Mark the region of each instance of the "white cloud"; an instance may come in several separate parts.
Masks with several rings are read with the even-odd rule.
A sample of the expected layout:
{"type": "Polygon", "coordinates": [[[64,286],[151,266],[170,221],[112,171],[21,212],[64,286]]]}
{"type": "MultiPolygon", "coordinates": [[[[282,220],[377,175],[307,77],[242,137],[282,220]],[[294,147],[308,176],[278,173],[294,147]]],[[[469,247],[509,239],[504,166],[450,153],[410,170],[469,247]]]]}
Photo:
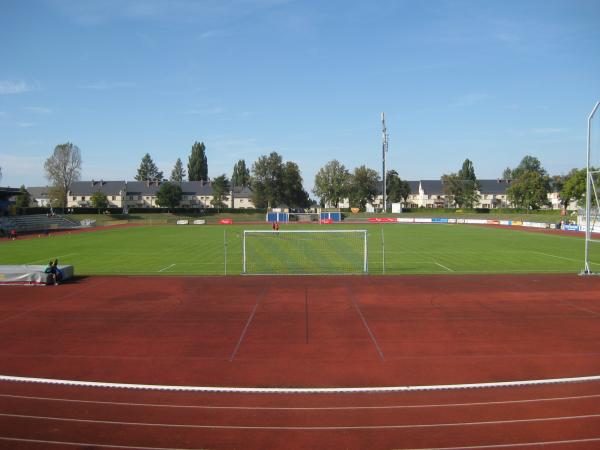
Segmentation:
{"type": "Polygon", "coordinates": [[[186,110],[186,114],[197,115],[214,115],[221,114],[225,112],[225,108],[220,106],[216,106],[218,107],[199,109],[191,109],[187,111],[186,110]]]}
{"type": "Polygon", "coordinates": [[[36,124],[32,122],[18,122],[16,125],[21,128],[25,128],[34,127],[36,124]]]}
{"type": "Polygon", "coordinates": [[[115,81],[117,82],[102,81],[98,81],[85,85],[78,86],[82,89],[101,90],[108,90],[124,88],[129,88],[137,86],[135,83],[131,82],[115,81]]]}
{"type": "Polygon", "coordinates": [[[184,22],[192,22],[229,21],[237,17],[248,15],[254,11],[278,7],[289,2],[291,0],[205,0],[201,1],[193,0],[129,0],[125,2],[121,0],[88,1],[72,0],[48,0],[60,13],[77,23],[83,25],[94,25],[113,20],[130,20],[157,21],[172,20],[184,22]]]}
{"type": "Polygon", "coordinates": [[[493,97],[488,94],[475,92],[473,93],[469,93],[462,96],[455,100],[452,106],[459,107],[466,107],[475,105],[490,99],[493,97]]]}
{"type": "Polygon", "coordinates": [[[22,183],[27,185],[32,182],[39,183],[43,177],[43,166],[45,158],[41,156],[27,156],[1,153],[0,158],[0,167],[2,167],[3,180],[2,184],[7,185],[20,186],[22,183]]]}
{"type": "Polygon", "coordinates": [[[33,89],[27,83],[23,81],[18,81],[0,80],[0,95],[18,94],[30,91],[33,89]]]}
{"type": "Polygon", "coordinates": [[[571,130],[564,128],[534,128],[530,131],[536,134],[556,134],[565,133],[571,130]]]}
{"type": "Polygon", "coordinates": [[[509,44],[516,44],[522,41],[521,40],[521,39],[517,34],[508,32],[500,32],[493,35],[493,38],[501,42],[509,44]]]}
{"type": "Polygon", "coordinates": [[[33,113],[38,114],[52,114],[53,110],[49,108],[45,107],[37,106],[33,106],[29,107],[22,107],[22,110],[33,113]]]}

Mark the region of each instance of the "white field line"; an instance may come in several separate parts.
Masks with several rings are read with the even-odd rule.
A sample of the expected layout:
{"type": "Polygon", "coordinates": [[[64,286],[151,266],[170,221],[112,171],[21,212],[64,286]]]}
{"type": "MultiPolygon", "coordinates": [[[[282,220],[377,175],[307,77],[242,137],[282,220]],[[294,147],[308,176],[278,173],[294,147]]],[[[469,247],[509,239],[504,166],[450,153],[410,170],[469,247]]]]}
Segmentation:
{"type": "Polygon", "coordinates": [[[564,260],[575,262],[581,262],[581,260],[576,260],[572,258],[569,258],[551,254],[545,253],[544,252],[532,251],[532,253],[545,256],[551,257],[564,260]]]}
{"type": "MultiPolygon", "coordinates": [[[[28,265],[34,264],[40,262],[46,262],[50,259],[54,259],[52,258],[43,258],[45,259],[41,259],[34,261],[26,263],[28,265]]],[[[60,255],[53,258],[55,258],[59,259],[64,258],[71,256],[77,255],[77,253],[68,253],[70,254],[60,255]]]]}
{"type": "Polygon", "coordinates": [[[394,386],[382,387],[372,387],[298,388],[238,387],[188,386],[136,384],[54,379],[0,375],[0,381],[58,385],[65,386],[143,390],[189,392],[219,392],[260,394],[258,393],[273,394],[310,394],[394,392],[431,391],[492,388],[516,387],[587,382],[600,382],[600,375],[576,377],[529,380],[477,383],[441,385],[394,386]]]}
{"type": "Polygon", "coordinates": [[[437,266],[441,267],[446,270],[450,272],[454,272],[455,271],[435,261],[434,262],[437,266]]]}
{"type": "Polygon", "coordinates": [[[176,264],[174,263],[170,265],[162,268],[163,269],[158,270],[158,272],[162,272],[167,270],[175,266],[176,264]]]}
{"type": "Polygon", "coordinates": [[[370,425],[326,426],[311,426],[241,425],[195,424],[164,423],[156,422],[132,422],[105,420],[84,419],[50,416],[46,416],[0,413],[0,417],[23,419],[42,420],[59,422],[82,423],[128,426],[186,429],[227,429],[250,430],[320,430],[327,431],[342,430],[387,429],[418,429],[458,427],[489,425],[500,425],[520,423],[537,423],[561,421],[569,421],[594,418],[599,418],[600,414],[592,414],[568,416],[558,416],[524,419],[511,419],[465,422],[425,423],[419,424],[370,425]]]}
{"type": "Polygon", "coordinates": [[[547,402],[557,402],[579,400],[585,400],[600,397],[600,394],[585,395],[579,396],[553,397],[546,397],[530,399],[498,401],[480,402],[450,403],[442,403],[411,405],[354,406],[333,406],[311,407],[244,406],[193,405],[188,405],[153,403],[119,402],[62,398],[50,397],[28,396],[5,394],[0,394],[0,398],[6,398],[39,401],[47,401],[67,403],[100,405],[145,407],[152,408],[191,409],[210,410],[255,410],[278,411],[327,411],[350,410],[385,410],[408,409],[445,408],[520,404],[547,402]]]}

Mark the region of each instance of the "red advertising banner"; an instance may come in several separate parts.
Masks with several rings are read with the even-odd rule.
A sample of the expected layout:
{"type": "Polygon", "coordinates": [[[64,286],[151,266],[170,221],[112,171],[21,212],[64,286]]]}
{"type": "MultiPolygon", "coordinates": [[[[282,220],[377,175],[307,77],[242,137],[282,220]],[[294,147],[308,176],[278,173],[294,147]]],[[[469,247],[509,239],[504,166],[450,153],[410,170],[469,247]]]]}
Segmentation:
{"type": "Polygon", "coordinates": [[[332,224],[334,223],[333,219],[329,218],[323,218],[325,219],[320,219],[320,224],[332,224]]]}
{"type": "Polygon", "coordinates": [[[219,224],[224,225],[229,225],[233,224],[233,219],[220,219],[219,224]]]}
{"type": "Polygon", "coordinates": [[[369,222],[376,223],[395,223],[398,221],[394,218],[382,218],[376,217],[378,218],[368,218],[369,222]]]}

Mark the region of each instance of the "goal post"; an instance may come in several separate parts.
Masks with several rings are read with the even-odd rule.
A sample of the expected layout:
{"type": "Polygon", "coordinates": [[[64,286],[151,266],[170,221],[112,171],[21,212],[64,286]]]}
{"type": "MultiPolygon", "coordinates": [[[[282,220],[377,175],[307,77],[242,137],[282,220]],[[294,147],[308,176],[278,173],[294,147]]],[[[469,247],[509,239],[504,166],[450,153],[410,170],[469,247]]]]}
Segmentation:
{"type": "Polygon", "coordinates": [[[242,273],[247,274],[280,274],[284,275],[333,274],[347,274],[368,273],[368,251],[367,230],[244,230],[242,241],[242,273]]]}
{"type": "Polygon", "coordinates": [[[599,152],[594,150],[592,142],[592,131],[593,119],[600,105],[600,100],[595,105],[588,117],[587,124],[587,141],[586,166],[587,174],[586,178],[585,229],[584,270],[580,273],[583,275],[593,275],[590,265],[590,242],[599,242],[594,238],[592,234],[596,229],[596,223],[599,215],[600,205],[597,186],[600,179],[600,171],[597,165],[599,152]]]}

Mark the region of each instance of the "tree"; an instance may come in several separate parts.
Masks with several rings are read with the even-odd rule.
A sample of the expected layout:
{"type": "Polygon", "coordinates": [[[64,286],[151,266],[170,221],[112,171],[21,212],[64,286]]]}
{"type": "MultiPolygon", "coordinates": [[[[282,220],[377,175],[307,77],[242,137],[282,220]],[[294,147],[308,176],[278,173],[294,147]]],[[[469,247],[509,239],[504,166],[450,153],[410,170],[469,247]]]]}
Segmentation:
{"type": "Polygon", "coordinates": [[[182,182],[184,179],[186,175],[185,171],[183,167],[182,162],[180,158],[177,158],[177,160],[173,169],[170,177],[170,181],[175,182],[182,182]]]}
{"type": "Polygon", "coordinates": [[[109,205],[107,195],[100,191],[96,191],[91,197],[91,202],[93,207],[99,209],[104,209],[108,207],[109,205]]]}
{"type": "Polygon", "coordinates": [[[75,145],[71,143],[56,145],[52,155],[45,162],[44,167],[47,179],[53,184],[50,190],[51,199],[53,197],[57,206],[64,208],[67,204],[67,194],[71,183],[79,180],[80,176],[82,162],[80,149],[75,145]]]}
{"type": "Polygon", "coordinates": [[[142,159],[140,166],[135,177],[135,180],[140,181],[163,181],[163,172],[158,170],[157,166],[153,161],[150,155],[147,152],[142,159]]]}
{"type": "Polygon", "coordinates": [[[408,198],[410,194],[410,187],[408,182],[400,178],[396,170],[391,170],[387,172],[387,188],[386,192],[388,201],[392,203],[397,203],[403,201],[406,203],[408,198]]]}
{"type": "Polygon", "coordinates": [[[159,206],[163,207],[174,208],[178,206],[182,198],[183,194],[182,190],[180,185],[172,182],[167,181],[161,184],[156,194],[156,202],[159,206]]]}
{"type": "Polygon", "coordinates": [[[208,181],[208,169],[206,153],[206,149],[203,142],[194,142],[188,162],[188,175],[189,181],[208,181]]]}
{"type": "Polygon", "coordinates": [[[363,165],[362,166],[355,168],[351,177],[349,198],[351,207],[358,207],[364,210],[366,203],[373,203],[378,191],[379,177],[378,172],[363,165]]]}
{"type": "Polygon", "coordinates": [[[338,207],[341,200],[348,196],[351,176],[343,164],[336,160],[333,160],[329,162],[316,173],[313,192],[319,197],[322,204],[329,204],[338,207]]]}
{"type": "Polygon", "coordinates": [[[224,173],[222,175],[213,179],[212,184],[213,198],[211,201],[211,203],[214,207],[219,209],[227,206],[224,201],[230,189],[230,184],[228,179],[224,173]]]}
{"type": "Polygon", "coordinates": [[[532,170],[521,173],[517,180],[513,181],[507,191],[507,197],[515,206],[535,210],[539,209],[543,206],[547,206],[549,203],[547,196],[550,188],[550,181],[548,175],[542,175],[538,172],[532,170]]]}
{"type": "Polygon", "coordinates": [[[541,166],[541,163],[538,158],[528,155],[522,158],[520,164],[516,168],[512,170],[511,175],[511,179],[517,179],[523,174],[527,172],[536,172],[542,176],[546,176],[547,174],[546,170],[541,166]]]}
{"type": "Polygon", "coordinates": [[[564,209],[566,209],[571,201],[576,201],[578,204],[583,205],[585,201],[586,191],[587,169],[572,169],[566,177],[566,179],[560,192],[561,203],[564,209]]]}
{"type": "Polygon", "coordinates": [[[31,196],[23,184],[20,188],[20,193],[21,194],[16,197],[15,203],[18,208],[26,208],[30,206],[31,200],[31,196]]]}
{"type": "Polygon", "coordinates": [[[253,193],[253,202],[259,208],[270,208],[280,204],[282,197],[282,188],[283,168],[282,157],[276,152],[271,152],[268,156],[264,155],[259,157],[253,164],[252,169],[252,180],[251,185],[253,193]]]}
{"type": "Polygon", "coordinates": [[[304,189],[302,183],[303,182],[298,165],[291,161],[287,161],[283,167],[282,174],[282,186],[281,199],[283,203],[292,208],[307,208],[310,203],[309,194],[304,189]]]}
{"type": "Polygon", "coordinates": [[[472,208],[479,200],[479,193],[478,195],[479,184],[476,177],[473,163],[467,158],[463,163],[461,170],[458,171],[458,176],[463,185],[460,199],[461,207],[465,207],[472,208]]]}
{"type": "Polygon", "coordinates": [[[233,172],[231,179],[232,186],[247,187],[250,185],[250,172],[246,165],[245,160],[241,159],[234,165],[233,172]]]}
{"type": "Polygon", "coordinates": [[[442,175],[441,179],[445,196],[446,198],[447,205],[451,206],[452,204],[456,204],[460,209],[463,205],[462,201],[463,195],[463,184],[460,178],[457,173],[451,173],[442,175]]]}
{"type": "Polygon", "coordinates": [[[507,180],[513,179],[512,178],[512,169],[509,167],[508,167],[503,171],[502,175],[502,179],[507,180]]]}

